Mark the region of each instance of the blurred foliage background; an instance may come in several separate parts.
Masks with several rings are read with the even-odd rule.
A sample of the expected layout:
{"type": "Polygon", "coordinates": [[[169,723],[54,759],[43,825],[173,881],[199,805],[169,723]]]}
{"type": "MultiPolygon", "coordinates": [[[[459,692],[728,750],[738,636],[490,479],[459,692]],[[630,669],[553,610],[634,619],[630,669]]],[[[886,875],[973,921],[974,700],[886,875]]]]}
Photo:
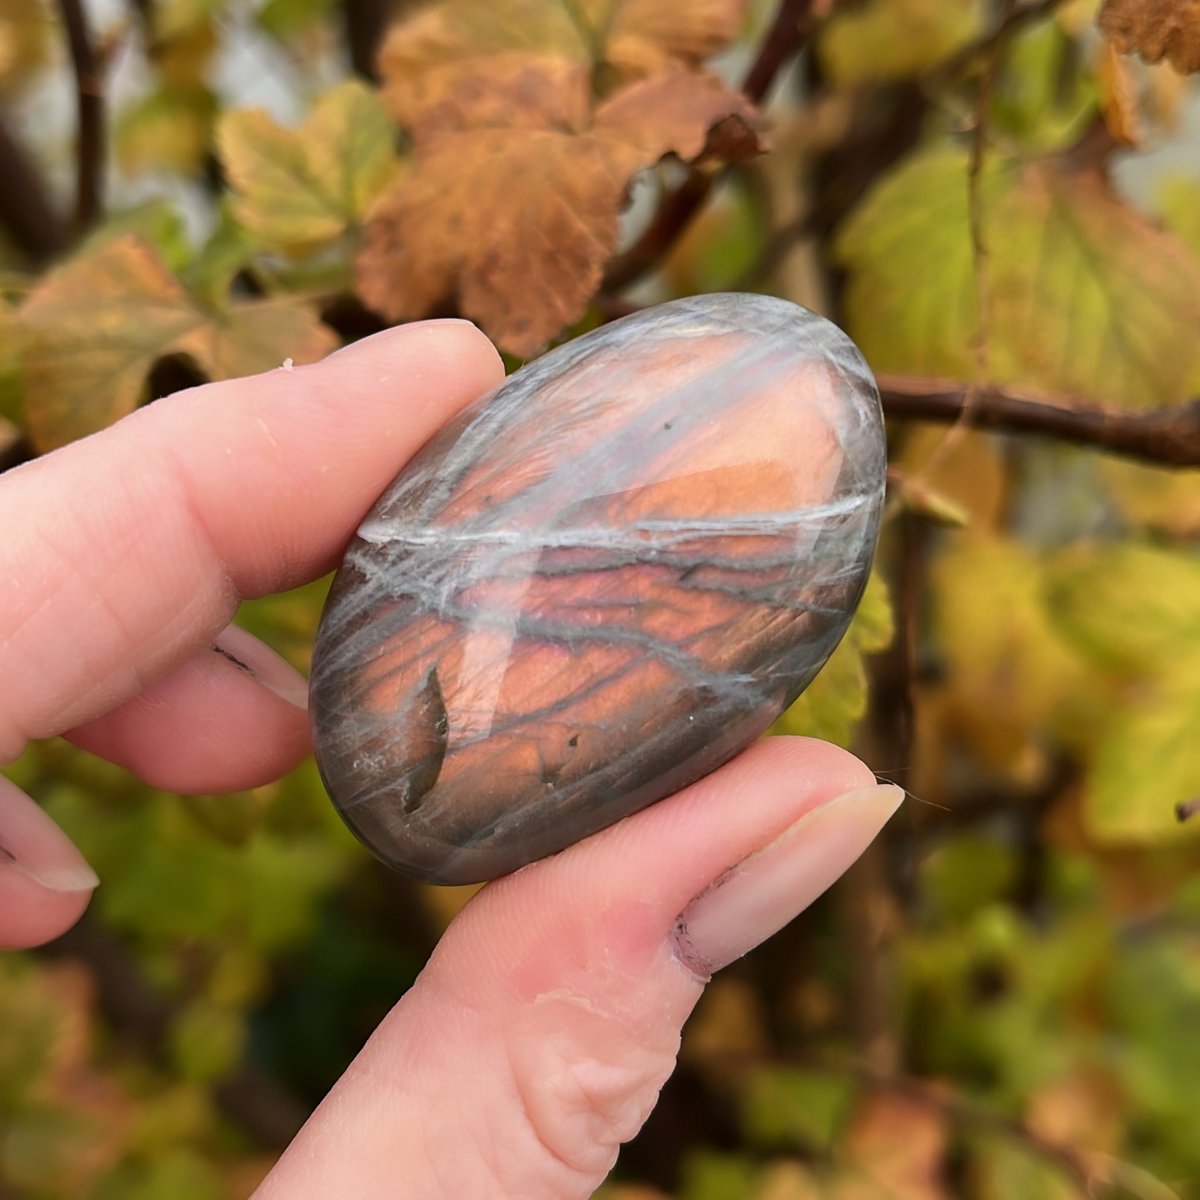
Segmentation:
{"type": "MultiPolygon", "coordinates": [[[[880,377],[892,444],[891,496],[876,577],[850,637],[780,726],[849,744],[911,797],[881,842],[812,912],[712,983],[686,1033],[678,1071],[604,1192],[608,1200],[990,1200],[1200,1196],[1200,821],[1181,820],[1200,795],[1200,407],[1200,104],[1198,8],[1149,0],[761,0],[521,0],[128,0],[0,0],[0,466],[6,468],[95,430],[183,384],[305,361],[391,322],[454,310],[480,322],[514,361],[625,311],[673,295],[720,289],[768,290],[827,313],[852,333],[880,377]]],[[[33,1200],[214,1200],[245,1195],[417,971],[470,890],[423,888],[376,865],[339,825],[310,762],[276,784],[237,796],[168,797],[62,743],[36,745],[8,769],[76,839],[104,881],[84,922],[52,947],[0,959],[0,1196],[33,1200]]],[[[325,587],[247,604],[241,621],[304,669],[325,587]]]]}

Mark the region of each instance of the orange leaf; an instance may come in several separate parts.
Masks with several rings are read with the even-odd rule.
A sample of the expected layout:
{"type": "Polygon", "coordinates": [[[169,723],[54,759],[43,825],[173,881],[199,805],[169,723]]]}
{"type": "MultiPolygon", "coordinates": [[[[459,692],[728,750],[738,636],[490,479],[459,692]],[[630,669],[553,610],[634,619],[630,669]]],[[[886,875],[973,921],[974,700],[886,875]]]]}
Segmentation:
{"type": "Polygon", "coordinates": [[[599,0],[569,5],[559,0],[521,0],[500,6],[483,0],[445,0],[393,29],[381,56],[385,102],[413,139],[412,171],[383,198],[372,213],[358,265],[358,288],[365,302],[393,320],[413,319],[450,307],[477,321],[506,351],[528,356],[581,316],[617,246],[618,220],[633,175],[671,153],[689,162],[705,157],[730,162],[760,150],[753,106],[696,64],[731,38],[744,15],[745,0],[693,0],[669,9],[648,0],[599,0]]]}
{"type": "Polygon", "coordinates": [[[1186,74],[1200,71],[1200,0],[1106,0],[1098,19],[1101,32],[1122,53],[1139,55],[1148,62],[1155,63],[1165,58],[1178,72],[1186,74]]]}
{"type": "Polygon", "coordinates": [[[898,1096],[878,1093],[865,1100],[853,1120],[845,1138],[843,1154],[854,1170],[840,1181],[835,1193],[837,1200],[870,1200],[883,1194],[895,1200],[949,1200],[943,1176],[948,1145],[945,1118],[935,1110],[898,1096]]]}
{"type": "Polygon", "coordinates": [[[316,360],[337,346],[337,338],[299,298],[234,301],[211,307],[188,294],[151,246],[132,234],[89,246],[45,276],[29,294],[18,313],[25,415],[30,436],[38,450],[48,450],[101,429],[132,411],[141,400],[148,372],[158,359],[174,353],[188,353],[211,379],[269,370],[289,357],[299,363],[316,360]]]}

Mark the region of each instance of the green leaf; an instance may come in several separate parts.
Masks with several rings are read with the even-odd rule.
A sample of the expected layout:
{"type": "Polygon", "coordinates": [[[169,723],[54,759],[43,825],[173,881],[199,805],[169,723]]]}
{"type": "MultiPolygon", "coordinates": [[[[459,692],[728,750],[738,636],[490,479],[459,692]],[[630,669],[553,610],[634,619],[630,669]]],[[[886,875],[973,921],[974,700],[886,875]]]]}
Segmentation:
{"type": "Polygon", "coordinates": [[[1108,730],[1092,759],[1084,793],[1084,816],[1089,833],[1102,842],[1150,844],[1200,840],[1200,823],[1180,823],[1175,817],[1175,805],[1200,797],[1200,755],[1196,751],[1200,717],[1200,651],[1193,648],[1190,654],[1181,656],[1159,683],[1140,692],[1108,730]]]}
{"type": "Polygon", "coordinates": [[[1173,666],[1182,657],[1200,655],[1200,556],[1188,551],[1166,549],[1134,542],[1123,542],[1079,551],[1058,560],[1048,578],[1047,604],[1056,623],[1079,648],[1100,666],[1127,676],[1144,676],[1173,666]]]}
{"type": "Polygon", "coordinates": [[[684,1164],[682,1184],[678,1200],[740,1200],[753,1194],[752,1190],[757,1172],[749,1158],[706,1151],[691,1154],[684,1164]]]}
{"type": "Polygon", "coordinates": [[[946,842],[932,850],[920,864],[920,878],[926,904],[937,919],[964,920],[987,906],[1003,900],[1017,880],[1018,866],[1014,848],[1006,842],[994,838],[968,834],[946,842]]]}
{"type": "Polygon", "coordinates": [[[217,1169],[194,1151],[181,1147],[171,1147],[149,1161],[137,1161],[126,1163],[106,1177],[93,1194],[95,1200],[162,1200],[166,1197],[176,1200],[221,1200],[229,1194],[217,1169]]]}
{"type": "Polygon", "coordinates": [[[182,83],[175,85],[166,85],[149,93],[123,112],[117,122],[114,141],[118,163],[124,172],[132,176],[170,171],[189,176],[197,175],[202,169],[211,145],[213,129],[218,110],[217,99],[205,85],[197,83],[182,83]]]}
{"type": "MultiPolygon", "coordinates": [[[[1025,163],[990,154],[979,182],[991,301],[988,344],[988,382],[1020,384],[1130,409],[1183,402],[1200,376],[1200,264],[1178,239],[1148,222],[1112,193],[1098,176],[1041,162],[1025,163]]],[[[876,369],[970,378],[975,370],[976,278],[968,219],[968,163],[966,150],[941,145],[915,154],[877,186],[845,223],[835,251],[849,271],[846,304],[849,329],[876,369]]]]}
{"type": "Polygon", "coordinates": [[[972,1176],[978,1189],[979,1200],[1012,1200],[1016,1197],[1026,1200],[1079,1200],[1080,1194],[1069,1177],[1057,1165],[1032,1150],[1021,1140],[976,1135],[971,1139],[974,1165],[972,1176]]]}
{"type": "Polygon", "coordinates": [[[237,195],[233,210],[246,227],[271,243],[288,246],[309,245],[333,239],[360,222],[368,207],[391,178],[395,168],[395,129],[373,91],[360,82],[348,82],[327,93],[316,105],[300,129],[292,131],[280,127],[264,111],[248,110],[229,113],[221,121],[218,137],[221,156],[237,195]]]}
{"type": "Polygon", "coordinates": [[[183,218],[178,207],[169,200],[156,199],[125,210],[109,214],[102,223],[82,244],[80,252],[97,250],[106,243],[127,235],[135,235],[152,246],[170,271],[180,272],[193,260],[194,253],[183,218]]]}
{"type": "Polygon", "coordinates": [[[211,1082],[230,1072],[239,1060],[246,1034],[243,1017],[237,1010],[202,1001],[190,1003],[173,1023],[170,1035],[171,1051],[178,1070],[184,1079],[199,1082],[211,1082]]]}
{"type": "Polygon", "coordinates": [[[132,411],[141,398],[147,374],[157,359],[172,353],[188,353],[211,378],[225,378],[267,370],[290,358],[298,363],[318,359],[337,345],[336,338],[304,303],[292,298],[246,301],[211,309],[190,296],[149,244],[131,235],[85,250],[45,277],[32,291],[19,311],[22,339],[22,379],[27,426],[37,447],[46,450],[96,431],[132,411]]]}
{"type": "Polygon", "coordinates": [[[1049,735],[1078,737],[1080,727],[1090,730],[1096,696],[1089,672],[1046,612],[1045,567],[1040,556],[1021,543],[1004,537],[968,532],[950,538],[932,562],[930,606],[935,640],[951,690],[951,701],[976,751],[990,767],[1023,776],[1049,735]]]}
{"type": "Polygon", "coordinates": [[[869,82],[909,78],[933,67],[978,35],[981,28],[981,6],[974,3],[946,3],[942,0],[869,0],[864,4],[840,6],[823,30],[817,49],[823,66],[832,81],[845,87],[869,82]]]}
{"type": "Polygon", "coordinates": [[[336,0],[267,0],[256,11],[255,20],[264,31],[282,41],[319,29],[336,9],[336,0]]]}
{"type": "Polygon", "coordinates": [[[764,1067],[754,1072],[742,1097],[742,1123],[755,1143],[769,1147],[783,1146],[792,1148],[798,1145],[817,1152],[827,1152],[834,1144],[837,1133],[850,1111],[857,1090],[850,1076],[780,1067],[764,1067]]]}
{"type": "Polygon", "coordinates": [[[810,686],[775,723],[769,732],[773,734],[802,734],[849,746],[858,722],[866,711],[868,688],[864,656],[885,648],[894,636],[892,611],[885,582],[873,572],[848,632],[810,686]]]}
{"type": "Polygon", "coordinates": [[[210,307],[218,307],[227,299],[236,276],[250,265],[262,247],[261,240],[238,222],[234,217],[228,204],[223,204],[220,209],[217,225],[182,276],[187,288],[210,307]]]}
{"type": "Polygon", "coordinates": [[[1166,226],[1180,238],[1193,254],[1200,256],[1200,181],[1190,176],[1172,175],[1166,178],[1158,189],[1156,208],[1166,226]]]}
{"type": "Polygon", "coordinates": [[[991,122],[995,132],[1018,140],[1023,149],[1044,152],[1066,146],[1082,133],[1085,123],[1095,116],[1096,88],[1092,75],[1079,69],[1080,44],[1053,19],[1038,23],[1013,40],[1008,47],[991,106],[991,122]]]}

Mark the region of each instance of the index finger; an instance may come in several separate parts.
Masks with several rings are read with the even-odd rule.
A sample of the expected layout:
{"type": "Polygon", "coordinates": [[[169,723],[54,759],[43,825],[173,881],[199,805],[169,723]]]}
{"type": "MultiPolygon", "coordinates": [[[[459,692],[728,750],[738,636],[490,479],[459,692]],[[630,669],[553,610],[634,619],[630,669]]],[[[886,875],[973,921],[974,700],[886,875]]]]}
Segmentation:
{"type": "Polygon", "coordinates": [[[502,378],[499,357],[481,333],[463,321],[403,325],[313,365],[203,386],[154,403],[105,431],[0,477],[0,667],[0,759],[16,756],[29,738],[47,737],[79,724],[131,697],[227,624],[240,599],[295,586],[328,570],[355,526],[398,469],[449,416],[502,378]]]}

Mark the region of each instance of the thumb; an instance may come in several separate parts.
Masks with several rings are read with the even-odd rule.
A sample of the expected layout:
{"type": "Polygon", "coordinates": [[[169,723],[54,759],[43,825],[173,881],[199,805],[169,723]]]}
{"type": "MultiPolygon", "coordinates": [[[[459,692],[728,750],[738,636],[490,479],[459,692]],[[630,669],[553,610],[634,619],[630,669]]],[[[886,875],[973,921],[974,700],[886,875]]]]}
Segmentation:
{"type": "Polygon", "coordinates": [[[775,932],[825,890],[868,845],[903,797],[899,788],[879,785],[858,760],[828,744],[798,738],[775,738],[758,744],[731,764],[683,792],[554,857],[486,887],[454,922],[414,988],[400,1001],[261,1187],[257,1200],[356,1198],[571,1200],[591,1196],[615,1162],[618,1147],[640,1129],[673,1067],[682,1028],[709,975],[775,932]]]}

